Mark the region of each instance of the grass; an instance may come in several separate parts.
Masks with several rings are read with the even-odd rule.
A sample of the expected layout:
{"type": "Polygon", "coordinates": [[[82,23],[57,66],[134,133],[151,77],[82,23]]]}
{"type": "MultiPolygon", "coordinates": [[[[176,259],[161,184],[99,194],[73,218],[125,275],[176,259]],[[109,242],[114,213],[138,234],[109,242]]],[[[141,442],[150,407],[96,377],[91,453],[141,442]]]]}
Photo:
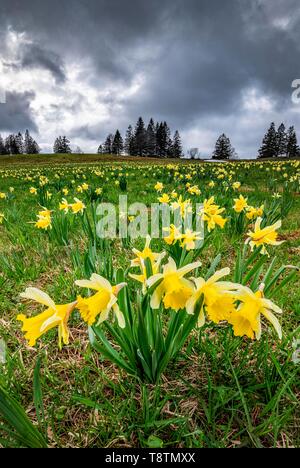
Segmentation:
{"type": "MultiPolygon", "coordinates": [[[[30,285],[46,290],[53,299],[62,303],[76,298],[75,279],[82,277],[84,257],[90,244],[78,217],[74,222],[67,247],[50,240],[46,233],[37,230],[32,223],[43,200],[30,194],[29,187],[38,186],[39,177],[44,174],[49,180],[46,188],[53,194],[46,206],[53,210],[62,198],[61,188],[67,186],[70,191],[69,199],[76,195],[76,187],[85,181],[93,188],[103,187],[102,200],[117,203],[121,188],[114,183],[125,176],[129,203],[139,200],[147,204],[156,201],[155,182],[162,180],[168,193],[175,190],[185,195],[186,175],[191,174],[191,184],[197,184],[203,193],[201,197],[215,195],[220,205],[226,207],[229,199],[215,175],[219,166],[185,162],[178,165],[177,173],[185,175],[181,180],[168,165],[172,161],[161,162],[131,158],[115,162],[112,157],[83,155],[49,156],[42,155],[29,157],[0,157],[0,191],[9,195],[6,200],[0,200],[0,212],[4,213],[6,220],[0,227],[0,336],[6,345],[6,362],[0,366],[0,383],[25,409],[27,415],[45,436],[50,447],[206,447],[300,447],[300,379],[299,366],[292,361],[293,339],[300,339],[300,283],[299,276],[272,299],[285,310],[282,319],[284,338],[280,343],[271,330],[264,332],[260,343],[233,337],[230,327],[208,325],[194,332],[183,351],[167,370],[158,386],[143,384],[127,375],[90,348],[86,327],[76,314],[71,321],[71,343],[61,351],[57,349],[56,332],[51,332],[41,339],[34,349],[27,346],[16,318],[18,313],[36,312],[40,309],[20,301],[19,294],[30,285]],[[215,189],[207,189],[208,182],[216,179],[215,189]],[[80,263],[73,261],[75,250],[80,263]],[[41,422],[41,399],[44,415],[41,422]]],[[[272,204],[274,192],[281,192],[286,183],[283,174],[286,170],[290,177],[298,173],[298,181],[289,184],[289,200],[292,206],[282,206],[283,226],[280,234],[285,243],[270,252],[276,256],[276,266],[290,264],[299,266],[300,228],[299,165],[283,161],[280,173],[267,162],[259,170],[259,163],[238,163],[227,167],[225,181],[232,170],[231,181],[242,181],[240,192],[255,206],[272,204]]],[[[243,244],[246,235],[233,233],[228,224],[223,231],[216,229],[202,259],[206,269],[218,253],[222,253],[222,266],[233,266],[238,248],[243,244]]],[[[143,240],[137,240],[125,246],[118,239],[112,243],[113,267],[128,267],[132,246],[143,247],[143,240]]],[[[0,444],[5,445],[12,439],[0,424],[0,444]]],[[[161,240],[153,244],[161,247],[161,240]]]]}

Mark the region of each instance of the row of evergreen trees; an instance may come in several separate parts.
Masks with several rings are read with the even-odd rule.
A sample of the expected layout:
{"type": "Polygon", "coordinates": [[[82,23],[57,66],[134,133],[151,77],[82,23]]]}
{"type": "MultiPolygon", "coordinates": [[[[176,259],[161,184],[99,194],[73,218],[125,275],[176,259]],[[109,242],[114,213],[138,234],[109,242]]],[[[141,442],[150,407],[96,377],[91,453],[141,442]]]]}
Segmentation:
{"type": "Polygon", "coordinates": [[[175,132],[173,139],[171,137],[171,132],[167,122],[155,123],[152,117],[146,129],[142,116],[141,118],[140,116],[134,129],[131,125],[128,127],[124,141],[119,130],[117,130],[115,134],[109,134],[104,143],[99,146],[98,150],[98,154],[111,154],[120,155],[124,153],[133,156],[147,157],[148,156],[164,158],[168,157],[173,158],[180,158],[183,154],[181,139],[178,131],[175,132]]]}
{"type": "Polygon", "coordinates": [[[272,122],[266,134],[263,139],[262,145],[259,151],[259,158],[263,158],[284,157],[292,158],[300,156],[300,149],[297,142],[297,137],[296,132],[294,126],[292,126],[286,131],[285,125],[282,122],[276,131],[275,122],[272,122]]]}
{"type": "MultiPolygon", "coordinates": [[[[124,154],[144,157],[148,156],[166,158],[166,157],[179,158],[183,156],[181,140],[178,130],[175,132],[173,140],[171,137],[171,133],[167,123],[163,122],[155,124],[152,118],[146,128],[143,120],[140,116],[134,130],[131,124],[128,128],[124,141],[118,129],[114,135],[110,134],[102,145],[99,145],[98,154],[112,154],[119,155],[124,154]]],[[[298,145],[296,131],[292,125],[287,131],[283,122],[276,131],[275,123],[273,121],[263,139],[262,145],[259,151],[259,158],[264,158],[285,157],[289,158],[300,157],[300,149],[298,145]]],[[[40,152],[40,147],[32,137],[27,129],[23,137],[21,133],[9,135],[4,141],[0,134],[0,155],[27,154],[36,154],[40,152]]],[[[228,138],[224,133],[217,140],[214,152],[212,156],[213,159],[235,159],[237,155],[228,138]]],[[[73,152],[72,151],[70,142],[66,136],[59,136],[55,141],[53,149],[53,153],[60,153],[64,154],[73,152]]],[[[190,158],[195,158],[199,156],[198,148],[194,148],[189,151],[190,158]]],[[[75,148],[74,153],[82,153],[81,148],[75,148]]]]}
{"type": "Polygon", "coordinates": [[[20,132],[17,134],[12,134],[8,136],[4,141],[0,134],[0,155],[6,155],[29,154],[37,154],[41,151],[37,143],[31,136],[27,129],[24,136],[20,132]]]}
{"type": "MultiPolygon", "coordinates": [[[[300,157],[300,149],[298,145],[296,132],[294,126],[290,126],[287,132],[285,126],[282,122],[276,131],[275,122],[272,122],[269,129],[265,135],[259,152],[258,158],[269,158],[282,157],[291,158],[300,157]]],[[[218,139],[211,159],[222,160],[233,159],[237,158],[237,154],[232,146],[229,138],[223,133],[218,139]]]]}

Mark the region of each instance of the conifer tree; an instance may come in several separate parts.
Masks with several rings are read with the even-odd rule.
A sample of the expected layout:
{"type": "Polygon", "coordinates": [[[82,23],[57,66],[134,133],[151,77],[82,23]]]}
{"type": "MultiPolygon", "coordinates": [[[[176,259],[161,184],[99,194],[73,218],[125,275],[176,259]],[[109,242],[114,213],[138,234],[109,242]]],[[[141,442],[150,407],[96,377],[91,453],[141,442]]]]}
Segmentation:
{"type": "Polygon", "coordinates": [[[272,158],[276,156],[277,152],[277,133],[275,128],[275,124],[276,123],[272,122],[269,129],[268,130],[263,139],[262,145],[260,149],[259,150],[259,158],[272,158]]]}
{"type": "Polygon", "coordinates": [[[16,154],[20,154],[19,151],[19,145],[17,141],[16,140],[16,136],[12,134],[8,136],[5,141],[5,145],[7,154],[15,155],[16,154]]]}
{"type": "Polygon", "coordinates": [[[0,134],[0,155],[6,155],[7,153],[7,151],[2,137],[0,134]]]}
{"type": "Polygon", "coordinates": [[[297,142],[297,136],[293,125],[288,129],[287,140],[287,157],[289,158],[293,158],[298,156],[299,154],[299,148],[297,142]]]}
{"type": "Polygon", "coordinates": [[[172,146],[171,157],[174,158],[181,158],[183,153],[182,149],[182,145],[180,135],[178,131],[176,130],[173,141],[172,146]]]}
{"type": "Polygon", "coordinates": [[[27,129],[25,133],[24,144],[24,153],[27,154],[38,154],[40,151],[40,149],[37,143],[31,136],[28,130],[27,129]]]}
{"type": "Polygon", "coordinates": [[[72,153],[71,147],[70,146],[70,142],[67,138],[66,136],[59,136],[55,141],[53,151],[57,154],[68,154],[72,153]]]}
{"type": "Polygon", "coordinates": [[[164,157],[168,157],[171,156],[172,150],[172,145],[171,132],[167,122],[164,122],[163,126],[164,144],[164,157]]]}
{"type": "Polygon", "coordinates": [[[276,138],[276,156],[283,156],[285,157],[287,153],[287,135],[285,130],[285,126],[282,122],[277,131],[276,138]]]}
{"type": "Polygon", "coordinates": [[[227,160],[231,158],[235,155],[235,151],[231,144],[230,139],[223,133],[218,139],[216,143],[215,149],[213,154],[212,159],[221,160],[227,160]]]}
{"type": "Polygon", "coordinates": [[[131,125],[129,125],[129,126],[126,133],[125,140],[124,148],[127,155],[134,155],[134,146],[135,146],[134,142],[134,138],[133,129],[131,125]]]}
{"type": "Polygon", "coordinates": [[[24,150],[24,142],[23,137],[20,131],[15,137],[15,143],[17,148],[17,152],[14,154],[23,154],[24,150]]]}
{"type": "Polygon", "coordinates": [[[122,153],[124,148],[123,139],[119,131],[120,130],[117,130],[113,140],[111,153],[115,155],[121,155],[122,153]]]}
{"type": "Polygon", "coordinates": [[[168,135],[167,137],[166,127],[165,123],[161,122],[157,128],[156,140],[157,142],[157,155],[162,158],[166,157],[167,155],[167,148],[168,144],[167,141],[168,135]]]}
{"type": "Polygon", "coordinates": [[[97,154],[103,154],[104,150],[103,152],[103,146],[104,145],[100,144],[97,151],[97,154]]]}
{"type": "Polygon", "coordinates": [[[112,148],[114,137],[112,134],[109,134],[106,139],[104,145],[104,154],[112,154],[112,148]]]}
{"type": "Polygon", "coordinates": [[[156,138],[155,125],[153,119],[151,118],[147,128],[146,141],[146,155],[152,157],[156,155],[156,138]]]}
{"type": "Polygon", "coordinates": [[[140,156],[142,157],[146,155],[146,146],[147,136],[143,119],[140,117],[137,122],[134,135],[134,155],[140,156]]]}

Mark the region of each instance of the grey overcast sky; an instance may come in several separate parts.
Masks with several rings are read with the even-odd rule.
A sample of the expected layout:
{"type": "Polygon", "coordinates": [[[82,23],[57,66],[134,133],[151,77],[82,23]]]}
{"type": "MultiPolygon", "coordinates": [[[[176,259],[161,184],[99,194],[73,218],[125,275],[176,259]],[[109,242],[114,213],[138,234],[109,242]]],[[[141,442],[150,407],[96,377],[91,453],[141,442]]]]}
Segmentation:
{"type": "Polygon", "coordinates": [[[203,155],[210,155],[217,137],[224,131],[241,157],[255,157],[264,134],[271,121],[295,126],[300,138],[300,105],[292,102],[292,81],[300,78],[300,0],[41,0],[0,0],[0,88],[6,92],[6,104],[0,104],[0,132],[4,135],[29,128],[36,137],[43,152],[52,151],[55,136],[66,134],[74,145],[78,145],[86,152],[94,152],[108,133],[118,128],[124,133],[129,123],[134,124],[141,114],[147,122],[152,115],[155,120],[167,120],[173,130],[178,129],[181,133],[185,149],[197,146],[203,155]]]}

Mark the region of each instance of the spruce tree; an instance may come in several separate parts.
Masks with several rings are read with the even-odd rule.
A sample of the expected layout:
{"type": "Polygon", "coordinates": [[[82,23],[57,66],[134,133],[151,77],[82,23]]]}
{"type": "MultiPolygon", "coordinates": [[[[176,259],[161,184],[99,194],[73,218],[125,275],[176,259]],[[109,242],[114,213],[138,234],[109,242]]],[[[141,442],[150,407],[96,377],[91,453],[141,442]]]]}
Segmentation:
{"type": "Polygon", "coordinates": [[[109,134],[106,139],[104,145],[104,154],[112,154],[112,148],[114,137],[112,134],[109,134]]]}
{"type": "Polygon", "coordinates": [[[156,143],[156,147],[155,154],[156,156],[160,156],[160,147],[159,143],[160,131],[160,124],[158,121],[155,126],[155,131],[156,143]]]}
{"type": "Polygon", "coordinates": [[[260,149],[259,150],[259,158],[272,158],[276,156],[277,154],[277,133],[275,128],[275,124],[276,123],[272,122],[269,129],[265,135],[263,139],[262,145],[260,149]]]}
{"type": "Polygon", "coordinates": [[[134,155],[134,149],[135,145],[134,142],[134,138],[133,129],[131,125],[129,125],[129,126],[126,133],[125,140],[124,148],[127,155],[134,155]]]}
{"type": "Polygon", "coordinates": [[[215,150],[212,156],[212,159],[221,160],[227,160],[233,157],[235,153],[235,151],[231,144],[230,139],[223,133],[218,139],[216,143],[215,150]]]}
{"type": "Polygon", "coordinates": [[[166,122],[161,122],[157,128],[156,136],[157,146],[157,155],[162,158],[164,158],[168,156],[168,155],[171,151],[172,142],[170,136],[170,131],[168,126],[166,122]]]}
{"type": "Polygon", "coordinates": [[[17,152],[14,154],[23,154],[24,150],[24,142],[23,137],[20,131],[15,137],[15,141],[17,149],[17,152]]]}
{"type": "Polygon", "coordinates": [[[146,141],[146,152],[147,156],[155,156],[156,154],[156,136],[154,120],[151,118],[147,128],[146,141]]]}
{"type": "Polygon", "coordinates": [[[8,136],[5,141],[6,152],[11,155],[20,154],[19,151],[19,145],[17,141],[16,140],[16,136],[12,134],[8,136]]]}
{"type": "Polygon", "coordinates": [[[113,140],[112,147],[112,154],[117,155],[121,155],[123,151],[124,147],[123,139],[119,131],[120,130],[117,130],[113,140]]]}
{"type": "Polygon", "coordinates": [[[55,141],[53,151],[57,154],[70,154],[72,151],[70,146],[70,142],[67,138],[66,136],[59,136],[55,141]]]}
{"type": "Polygon", "coordinates": [[[172,145],[171,132],[167,122],[164,122],[163,126],[164,144],[164,157],[168,157],[171,156],[172,150],[172,145]]]}
{"type": "Polygon", "coordinates": [[[28,130],[27,129],[25,133],[24,144],[24,153],[27,154],[38,154],[40,151],[40,149],[37,143],[31,136],[28,130]]]}
{"type": "Polygon", "coordinates": [[[104,145],[100,144],[97,151],[97,154],[103,154],[104,150],[103,152],[103,146],[104,145]]]}
{"type": "Polygon", "coordinates": [[[183,154],[181,140],[179,132],[176,130],[173,141],[172,146],[171,157],[174,158],[181,158],[183,154]]]}
{"type": "Polygon", "coordinates": [[[285,157],[287,153],[287,136],[285,128],[285,126],[282,122],[277,131],[276,138],[276,156],[283,156],[285,157]]]}
{"type": "Polygon", "coordinates": [[[141,116],[139,118],[136,125],[134,136],[134,155],[140,156],[142,157],[146,155],[146,150],[147,136],[144,123],[144,122],[141,116]]]}
{"type": "Polygon", "coordinates": [[[297,136],[293,125],[288,129],[287,140],[287,157],[290,158],[294,158],[298,156],[299,154],[299,148],[297,142],[297,136]]]}
{"type": "Polygon", "coordinates": [[[0,155],[6,155],[7,153],[7,151],[2,137],[0,134],[0,155]]]}

